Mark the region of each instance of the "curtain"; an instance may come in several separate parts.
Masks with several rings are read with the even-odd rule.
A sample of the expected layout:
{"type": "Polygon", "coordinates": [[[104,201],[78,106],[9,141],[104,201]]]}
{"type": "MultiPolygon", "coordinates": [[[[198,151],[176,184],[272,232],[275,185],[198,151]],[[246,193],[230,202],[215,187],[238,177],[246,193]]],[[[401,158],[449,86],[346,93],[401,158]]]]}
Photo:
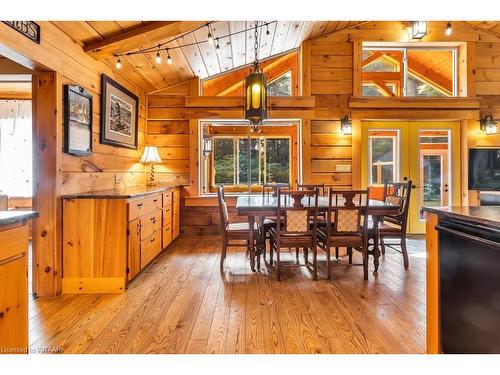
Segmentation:
{"type": "Polygon", "coordinates": [[[32,151],[32,134],[31,101],[21,100],[0,100],[0,191],[10,196],[23,197],[32,197],[33,190],[32,151]]]}

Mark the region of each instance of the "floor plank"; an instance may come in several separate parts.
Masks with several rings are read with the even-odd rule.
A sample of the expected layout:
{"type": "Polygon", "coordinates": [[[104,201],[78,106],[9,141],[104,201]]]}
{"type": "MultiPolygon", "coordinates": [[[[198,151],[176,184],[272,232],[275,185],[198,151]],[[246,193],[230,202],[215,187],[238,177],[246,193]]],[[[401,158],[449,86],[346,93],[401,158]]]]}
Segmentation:
{"type": "MultiPolygon", "coordinates": [[[[425,342],[425,243],[423,239],[409,239],[410,270],[404,270],[401,254],[389,249],[381,259],[379,274],[374,276],[370,265],[369,282],[363,281],[362,267],[348,267],[345,257],[332,269],[333,281],[325,280],[325,254],[319,254],[320,274],[316,283],[307,268],[285,268],[281,282],[276,281],[273,271],[264,264],[260,272],[252,274],[244,247],[229,249],[223,272],[219,270],[220,239],[215,237],[184,237],[177,240],[131,283],[125,294],[98,294],[64,295],[50,299],[40,298],[30,301],[30,348],[35,352],[47,347],[60,348],[63,353],[309,353],[423,353],[425,342]]],[[[295,262],[295,251],[282,257],[289,262],[295,262]]],[[[359,254],[354,255],[354,262],[360,262],[359,254]]]]}

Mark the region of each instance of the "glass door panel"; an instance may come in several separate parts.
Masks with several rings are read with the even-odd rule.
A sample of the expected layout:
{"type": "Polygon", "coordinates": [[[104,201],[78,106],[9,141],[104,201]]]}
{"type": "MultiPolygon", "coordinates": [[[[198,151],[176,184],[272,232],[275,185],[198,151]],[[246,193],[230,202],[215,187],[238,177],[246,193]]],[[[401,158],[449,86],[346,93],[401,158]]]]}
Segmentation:
{"type": "Polygon", "coordinates": [[[370,195],[372,199],[382,199],[384,183],[392,181],[398,181],[408,176],[408,155],[400,151],[408,147],[408,122],[386,121],[388,122],[363,122],[362,129],[362,134],[363,146],[361,152],[362,160],[367,161],[362,163],[361,173],[362,177],[362,186],[370,186],[370,195]]]}
{"type": "Polygon", "coordinates": [[[437,206],[460,205],[460,126],[458,122],[442,122],[410,122],[410,177],[413,183],[413,187],[411,195],[409,217],[409,232],[415,234],[425,234],[425,223],[421,209],[425,206],[437,206]]]}
{"type": "Polygon", "coordinates": [[[416,234],[425,233],[425,222],[421,215],[421,208],[425,206],[437,206],[460,205],[460,126],[458,122],[451,122],[367,121],[362,122],[361,176],[363,187],[369,186],[371,199],[382,199],[384,182],[412,180],[412,190],[410,202],[409,221],[409,233],[416,234]]]}

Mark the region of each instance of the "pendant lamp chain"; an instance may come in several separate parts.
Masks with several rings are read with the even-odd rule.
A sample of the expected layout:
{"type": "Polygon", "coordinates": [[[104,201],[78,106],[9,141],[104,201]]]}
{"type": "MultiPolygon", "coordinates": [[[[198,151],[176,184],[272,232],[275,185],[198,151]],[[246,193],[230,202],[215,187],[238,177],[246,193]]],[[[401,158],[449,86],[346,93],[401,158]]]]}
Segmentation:
{"type": "Polygon", "coordinates": [[[254,46],[255,54],[255,64],[259,63],[258,62],[258,52],[259,48],[258,39],[258,21],[256,21],[255,24],[254,38],[255,40],[254,46]]]}

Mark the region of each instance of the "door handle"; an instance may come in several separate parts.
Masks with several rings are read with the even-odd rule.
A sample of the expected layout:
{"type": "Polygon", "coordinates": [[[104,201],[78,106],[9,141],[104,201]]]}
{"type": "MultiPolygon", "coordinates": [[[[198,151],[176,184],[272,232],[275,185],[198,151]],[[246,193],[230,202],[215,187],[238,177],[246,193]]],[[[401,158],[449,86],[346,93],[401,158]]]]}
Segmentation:
{"type": "Polygon", "coordinates": [[[414,184],[410,186],[412,187],[410,188],[415,189],[420,187],[414,184]]]}
{"type": "Polygon", "coordinates": [[[404,182],[405,181],[408,181],[408,177],[403,177],[404,182]]]}

